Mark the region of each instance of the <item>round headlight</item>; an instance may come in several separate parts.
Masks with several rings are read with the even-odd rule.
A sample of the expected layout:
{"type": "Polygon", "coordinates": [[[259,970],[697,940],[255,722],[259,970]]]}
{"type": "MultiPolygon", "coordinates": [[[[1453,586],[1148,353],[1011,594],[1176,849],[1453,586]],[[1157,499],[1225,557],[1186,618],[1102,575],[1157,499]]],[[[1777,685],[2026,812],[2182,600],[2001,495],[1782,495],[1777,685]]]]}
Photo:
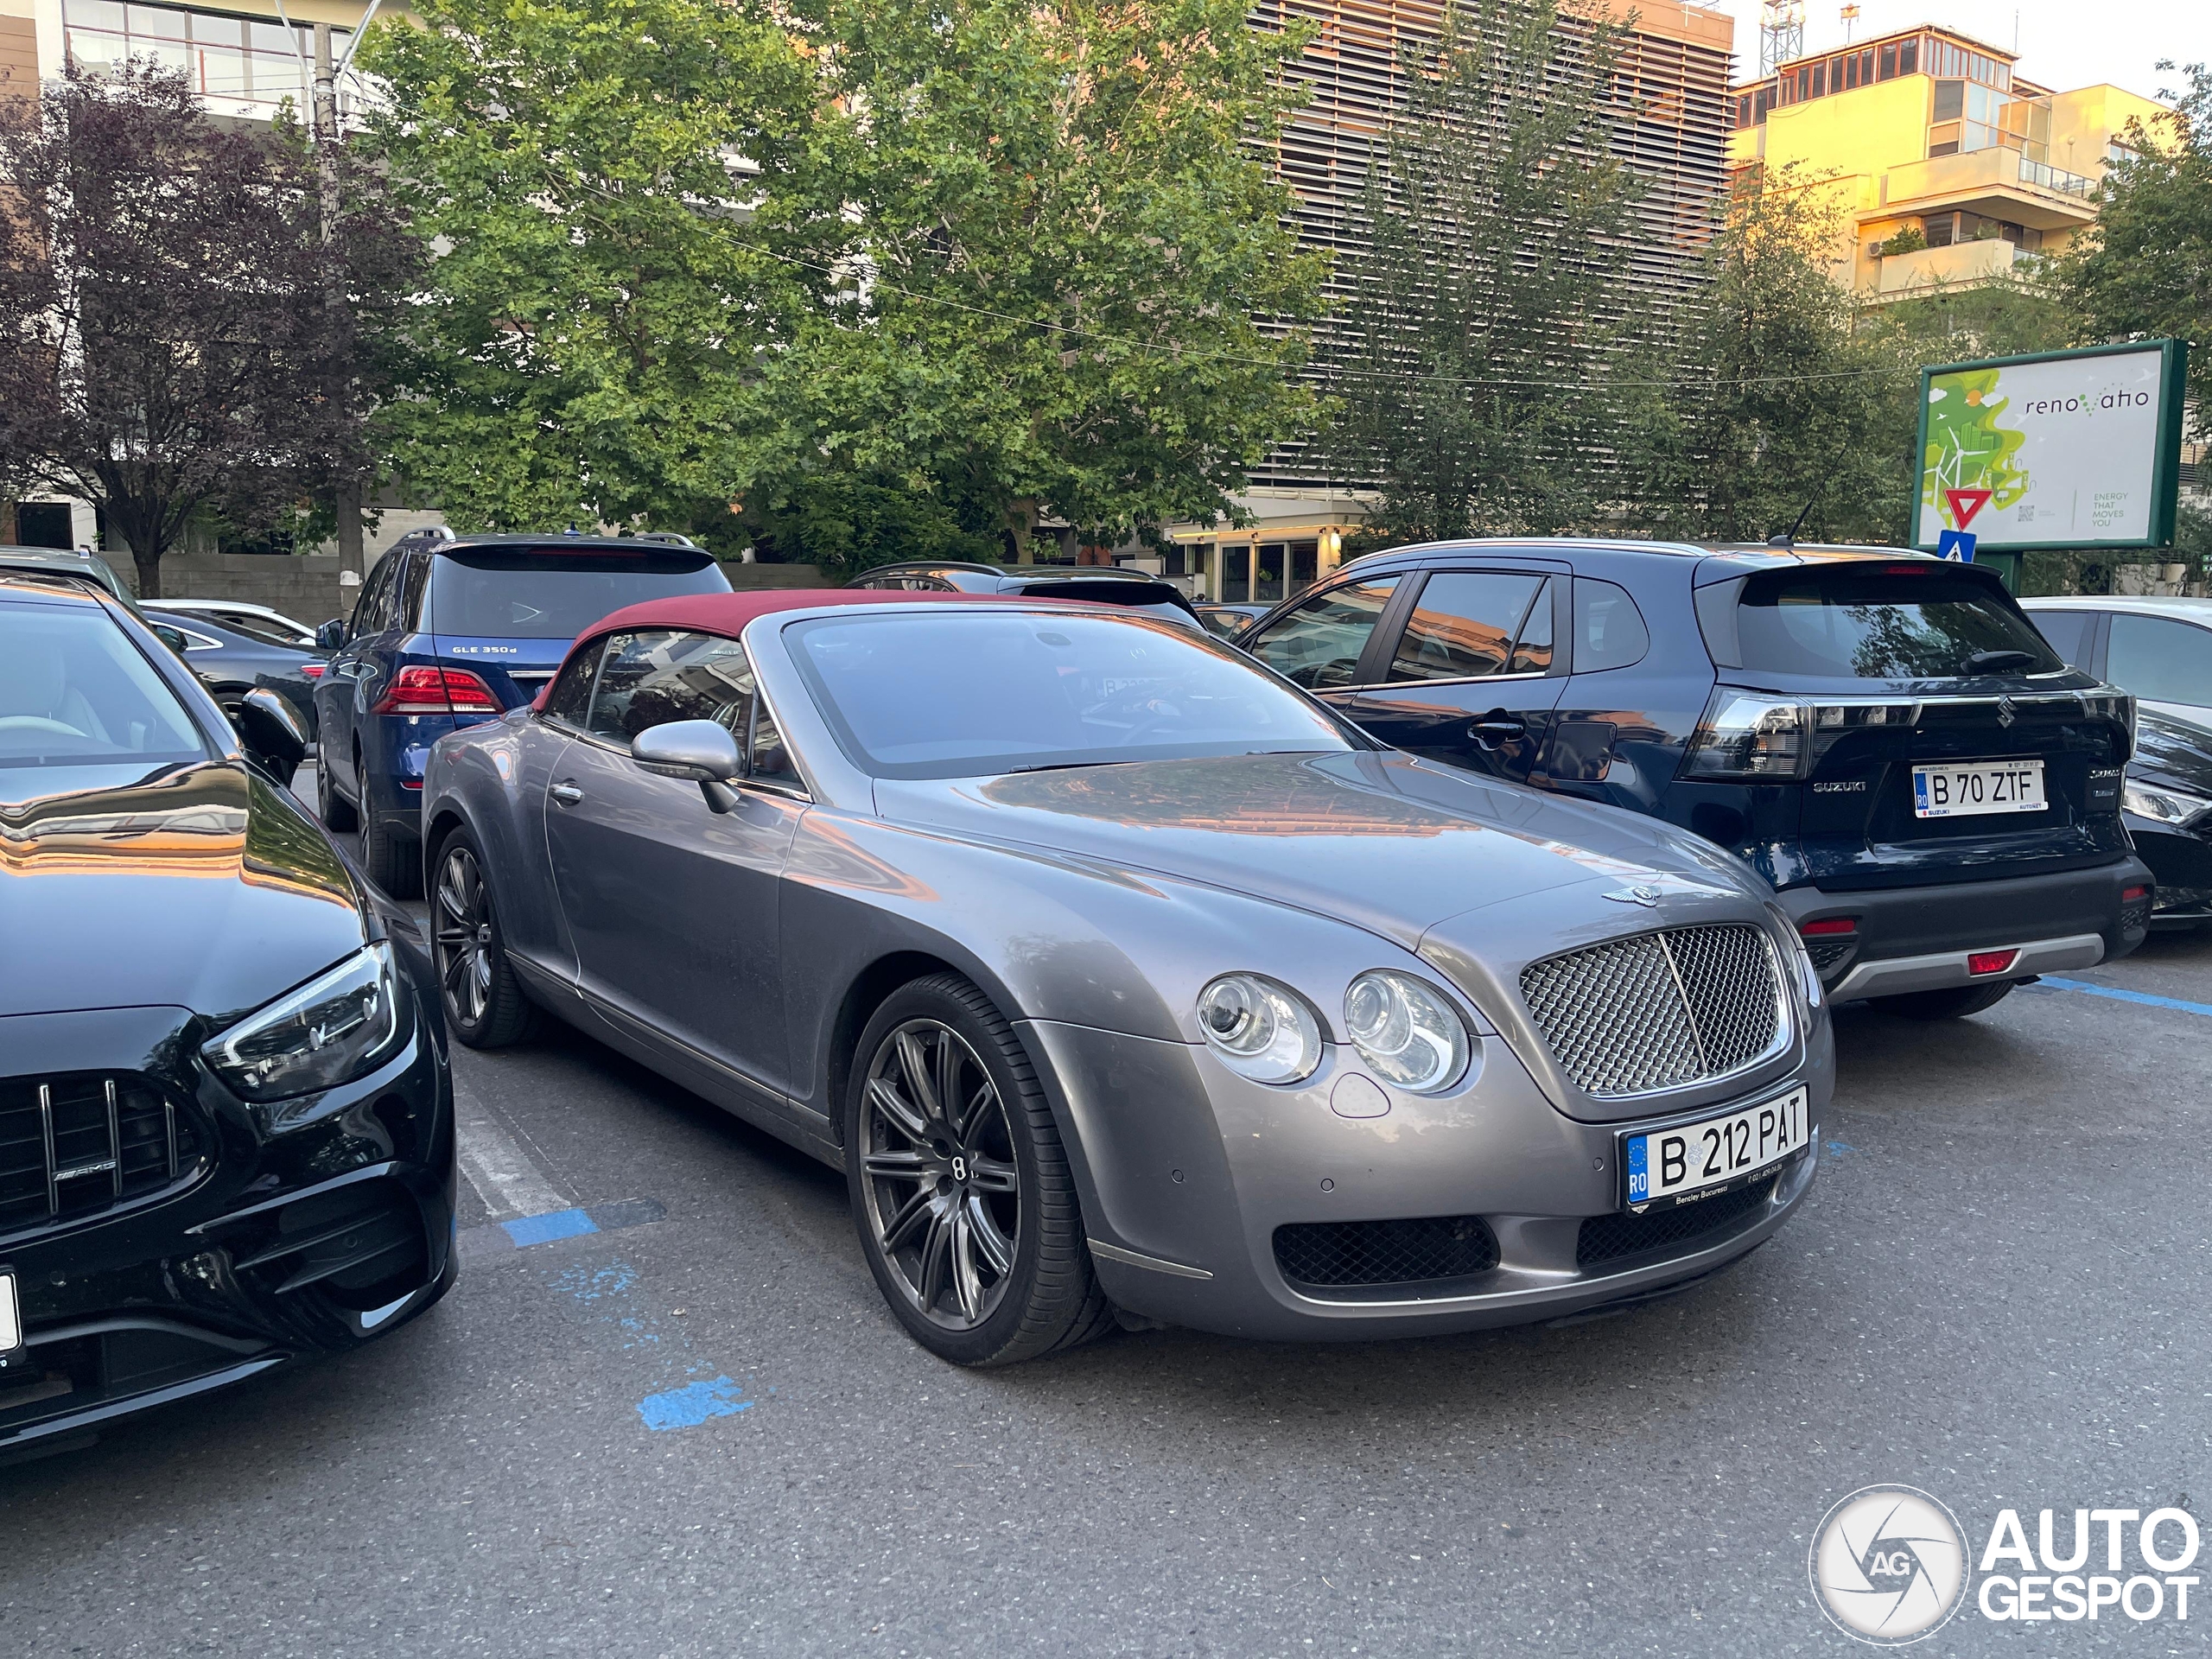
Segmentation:
{"type": "Polygon", "coordinates": [[[1197,1009],[1198,1023],[1208,1044],[1231,1069],[1253,1080],[1271,1084],[1297,1083],[1313,1073],[1321,1058],[1321,1041],[1317,1020],[1300,998],[1283,986],[1255,975],[1231,974],[1211,981],[1200,994],[1197,1009]]]}
{"type": "Polygon", "coordinates": [[[1387,970],[1373,970],[1359,976],[1347,989],[1344,1010],[1348,1036],[1368,1065],[1392,1084],[1413,1093],[1433,1092],[1452,1085],[1463,1073],[1469,1058],[1469,1038],[1463,1020],[1445,997],[1416,976],[1387,970]]]}

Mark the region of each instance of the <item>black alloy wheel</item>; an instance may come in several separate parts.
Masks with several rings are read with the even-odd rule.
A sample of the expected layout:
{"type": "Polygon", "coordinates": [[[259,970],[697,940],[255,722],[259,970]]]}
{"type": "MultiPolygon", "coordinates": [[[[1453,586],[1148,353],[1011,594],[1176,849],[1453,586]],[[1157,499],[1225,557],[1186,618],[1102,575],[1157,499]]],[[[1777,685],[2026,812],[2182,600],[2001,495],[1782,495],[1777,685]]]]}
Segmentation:
{"type": "Polygon", "coordinates": [[[949,974],[906,985],[879,1007],[858,1044],[847,1104],[845,1143],[855,1220],[872,1270],[895,1315],[925,1347],[954,1363],[981,1367],[1011,1363],[1089,1339],[1112,1326],[1113,1313],[1092,1274],[1071,1176],[1046,1097],[1012,1028],[974,985],[949,974]]]}
{"type": "Polygon", "coordinates": [[[454,830],[440,849],[431,917],[435,960],[448,1027],[464,1044],[480,1050],[510,1046],[531,1034],[537,1014],[507,963],[491,894],[475,846],[465,830],[454,830]]]}
{"type": "Polygon", "coordinates": [[[2007,981],[1993,984],[1968,985],[1869,998],[1870,1006],[1898,1017],[1927,1021],[1968,1017],[1993,1007],[2014,990],[2014,982],[2007,981]]]}

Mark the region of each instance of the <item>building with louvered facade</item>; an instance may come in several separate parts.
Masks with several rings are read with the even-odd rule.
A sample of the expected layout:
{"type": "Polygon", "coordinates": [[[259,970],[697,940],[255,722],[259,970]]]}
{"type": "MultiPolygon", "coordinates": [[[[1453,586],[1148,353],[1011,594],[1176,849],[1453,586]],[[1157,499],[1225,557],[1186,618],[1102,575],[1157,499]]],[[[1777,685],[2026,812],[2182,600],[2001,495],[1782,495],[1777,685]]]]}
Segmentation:
{"type": "MultiPolygon", "coordinates": [[[[1629,251],[1635,288],[1645,293],[1684,286],[1712,229],[1726,187],[1734,23],[1724,11],[1679,0],[1590,0],[1578,8],[1569,0],[1560,10],[1602,16],[1621,25],[1615,153],[1643,179],[1640,235],[1629,251]]],[[[1370,171],[1386,159],[1389,127],[1408,104],[1408,55],[1433,55],[1444,19],[1443,0],[1257,0],[1250,15],[1253,27],[1273,30],[1306,23],[1313,35],[1289,76],[1309,99],[1281,130],[1276,161],[1295,198],[1293,217],[1302,245],[1346,254],[1363,245],[1358,203],[1370,171]]],[[[1357,492],[1332,487],[1317,464],[1295,446],[1275,451],[1254,469],[1244,505],[1256,522],[1252,529],[1179,526],[1162,569],[1212,599],[1234,601],[1281,599],[1333,569],[1343,529],[1363,517],[1357,492]]]]}

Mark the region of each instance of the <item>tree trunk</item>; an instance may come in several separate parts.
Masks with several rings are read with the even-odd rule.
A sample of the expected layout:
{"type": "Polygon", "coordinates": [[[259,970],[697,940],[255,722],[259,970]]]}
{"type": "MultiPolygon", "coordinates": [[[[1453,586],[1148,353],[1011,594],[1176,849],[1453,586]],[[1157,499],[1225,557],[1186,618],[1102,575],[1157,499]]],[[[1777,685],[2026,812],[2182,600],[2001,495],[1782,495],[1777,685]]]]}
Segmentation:
{"type": "Polygon", "coordinates": [[[0,498],[0,545],[19,545],[19,526],[17,514],[17,503],[13,498],[0,498]]]}
{"type": "Polygon", "coordinates": [[[162,596],[158,551],[149,556],[139,553],[134,549],[133,556],[137,575],[137,597],[143,601],[160,600],[162,596]]]}
{"type": "Polygon", "coordinates": [[[1031,543],[1033,525],[1038,512],[1038,505],[1033,499],[1022,498],[1008,504],[1002,511],[1002,519],[1014,542],[1016,564],[1027,565],[1033,563],[1031,543]]]}

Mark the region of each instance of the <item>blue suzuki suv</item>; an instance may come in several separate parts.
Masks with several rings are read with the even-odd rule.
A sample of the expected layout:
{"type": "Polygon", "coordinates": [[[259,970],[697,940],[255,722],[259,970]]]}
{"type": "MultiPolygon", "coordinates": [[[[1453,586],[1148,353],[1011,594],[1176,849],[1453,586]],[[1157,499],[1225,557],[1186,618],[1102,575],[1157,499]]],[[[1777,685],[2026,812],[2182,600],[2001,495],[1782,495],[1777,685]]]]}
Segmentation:
{"type": "Polygon", "coordinates": [[[1657,817],[1691,830],[1749,862],[1768,880],[1831,995],[1919,1019],[1957,1018],[1991,1007],[2020,982],[2122,957],[2145,939],[2153,885],[2120,820],[2120,781],[2135,736],[2133,699],[2062,661],[1990,569],[1878,549],[1535,540],[1462,542],[1373,553],[1273,610],[1238,639],[1242,647],[1390,744],[1443,763],[1657,817]]]}
{"type": "Polygon", "coordinates": [[[333,830],[361,830],[363,860],[372,880],[394,896],[416,897],[420,887],[420,802],[429,748],[444,734],[531,702],[557,668],[576,634],[613,611],[650,599],[729,590],[717,561],[681,537],[455,537],[441,530],[414,533],[392,545],[366,578],[351,620],[333,620],[317,635],[334,653],[315,694],[319,727],[318,795],[322,820],[333,830]]]}

